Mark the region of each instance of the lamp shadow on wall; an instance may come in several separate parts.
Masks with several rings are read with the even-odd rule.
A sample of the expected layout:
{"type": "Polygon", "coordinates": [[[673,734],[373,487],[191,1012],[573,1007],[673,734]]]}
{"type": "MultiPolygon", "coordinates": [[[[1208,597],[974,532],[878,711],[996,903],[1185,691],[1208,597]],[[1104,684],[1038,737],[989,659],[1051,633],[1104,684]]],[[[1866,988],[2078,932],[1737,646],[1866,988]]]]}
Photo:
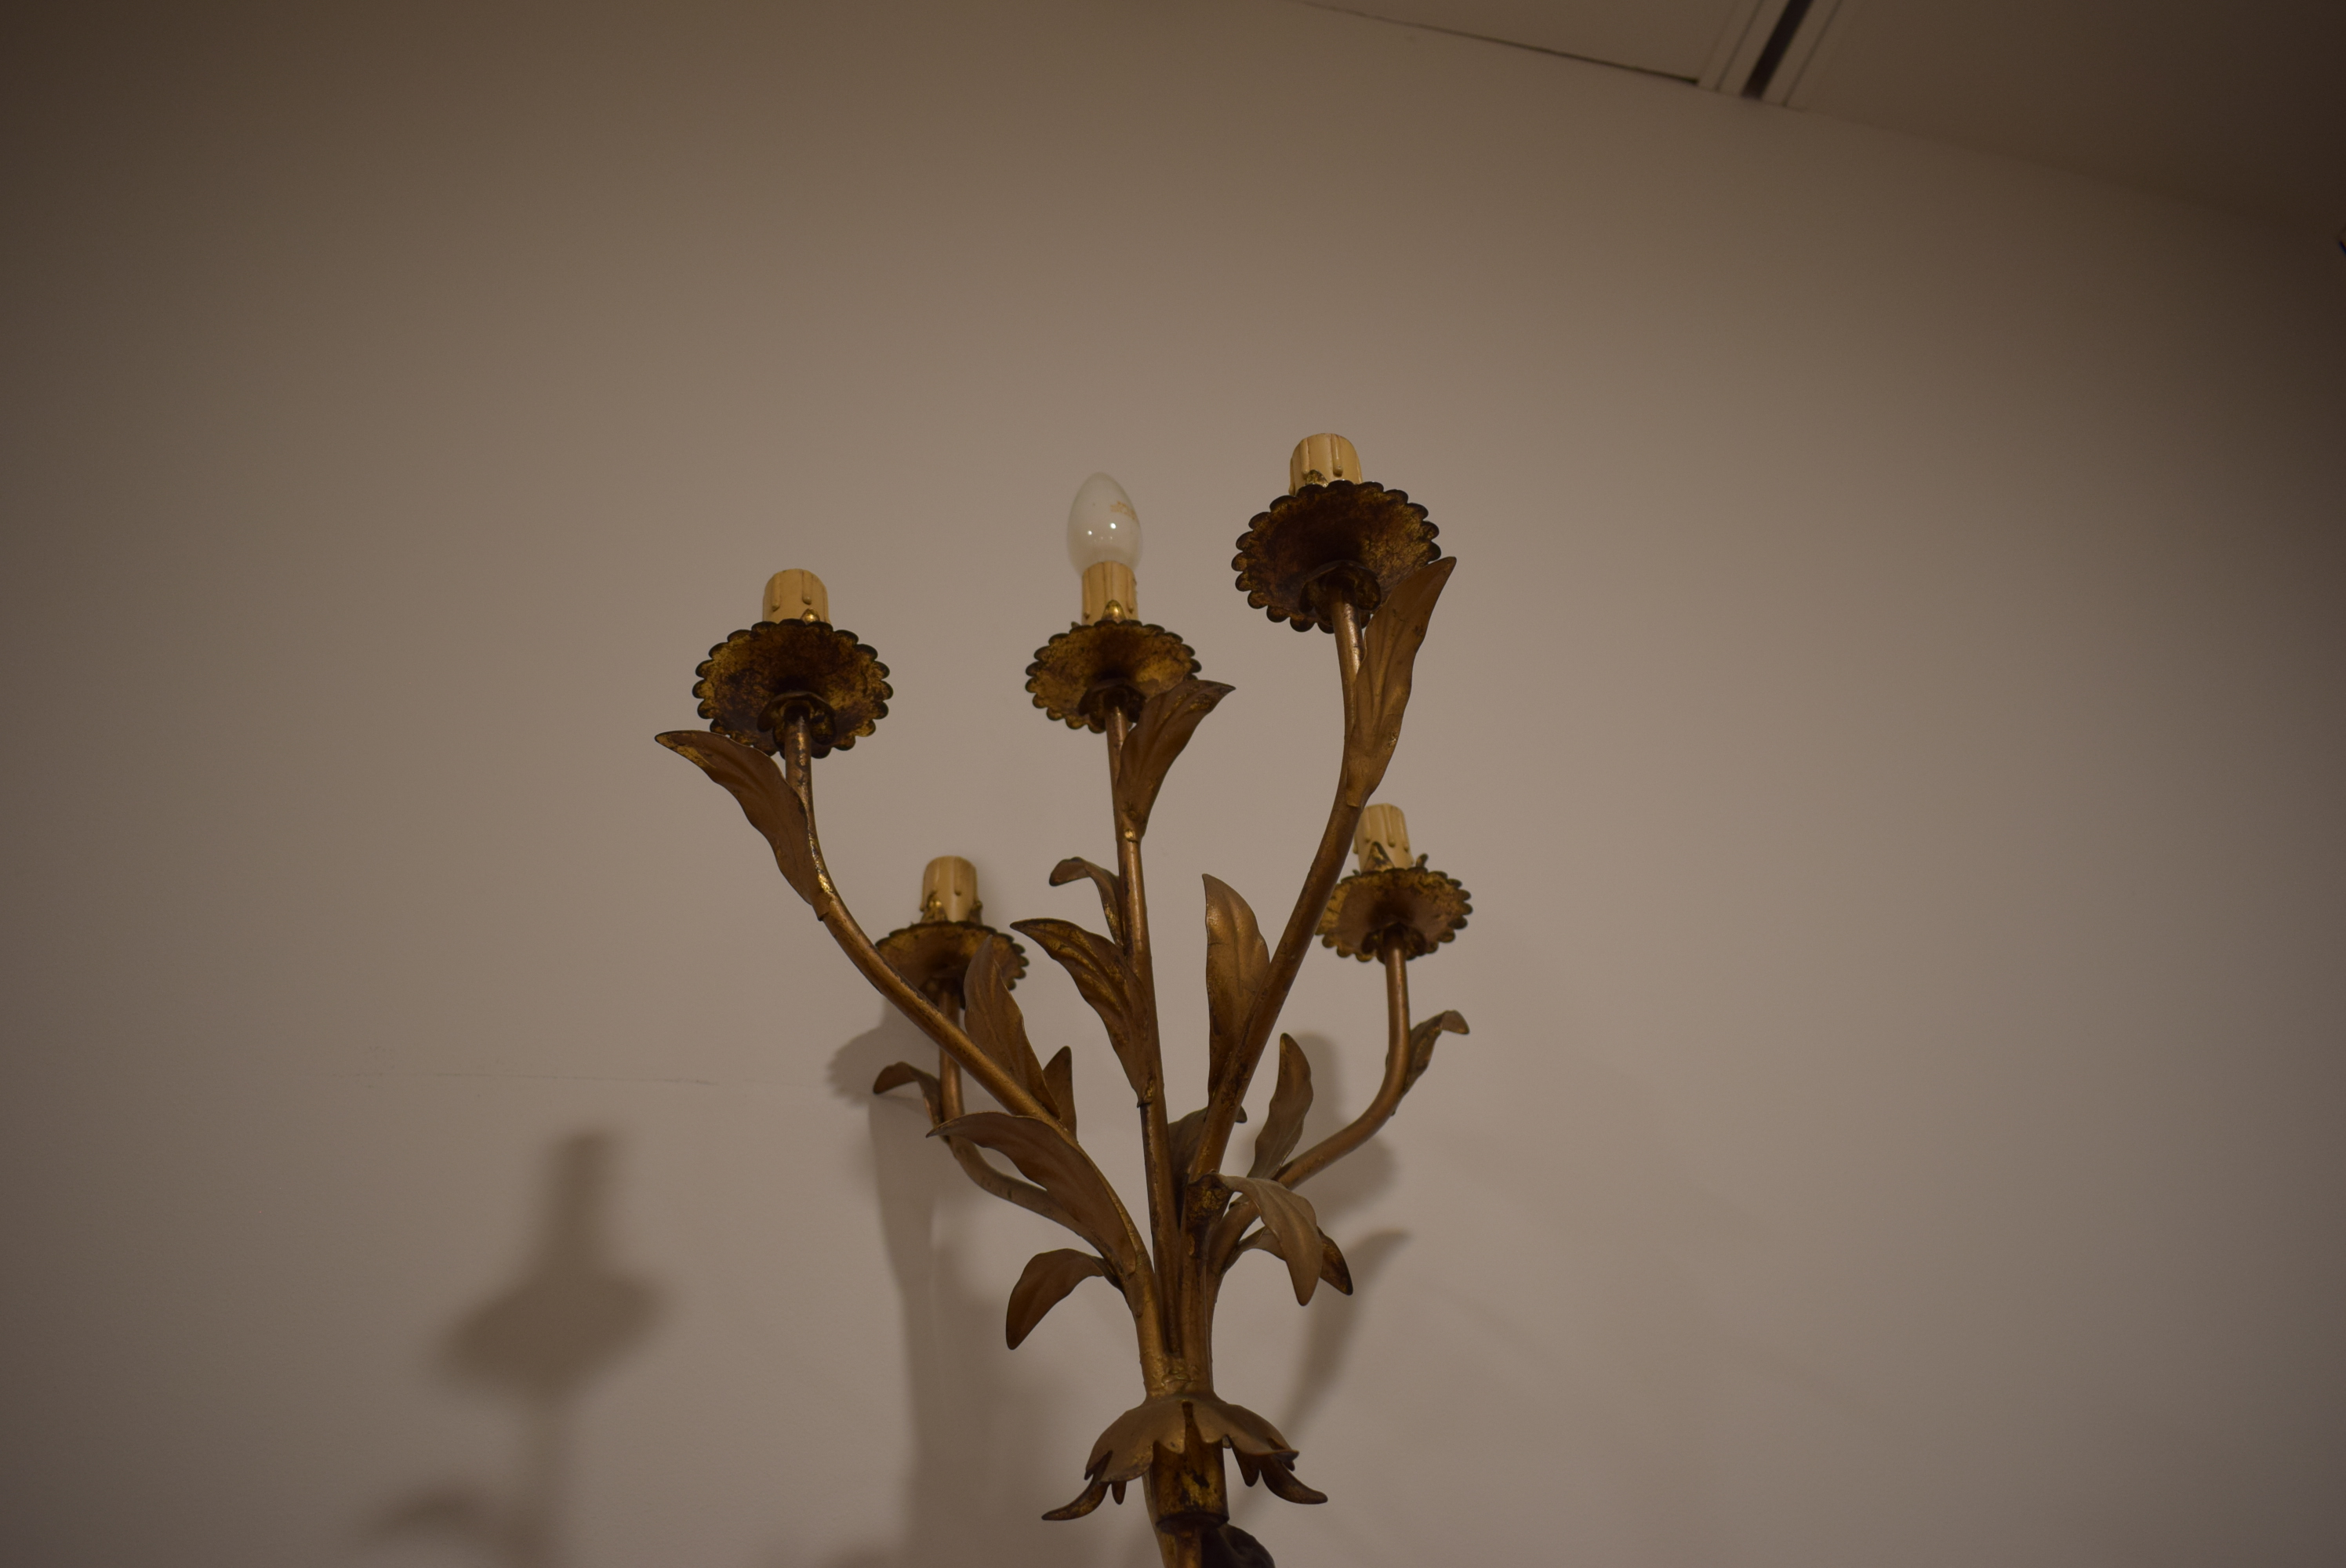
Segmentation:
{"type": "Polygon", "coordinates": [[[930,1132],[925,1108],[912,1092],[875,1097],[871,1086],[881,1068],[901,1060],[934,1071],[936,1047],[892,1008],[884,1008],[879,1026],[850,1041],[833,1055],[829,1076],[839,1095],[864,1106],[870,1122],[880,1224],[888,1264],[900,1296],[913,1439],[897,1543],[855,1550],[829,1559],[825,1568],[927,1568],[936,1563],[985,1562],[989,1546],[1016,1543],[1015,1556],[999,1558],[1038,1568],[1072,1568],[1096,1561],[1097,1539],[1038,1517],[1076,1488],[1065,1483],[1078,1467],[1038,1440],[1046,1424],[1044,1393],[1034,1379],[1020,1375],[1004,1342],[1005,1300],[974,1285],[955,1244],[956,1217],[998,1201],[977,1191],[930,1132]]]}
{"type": "Polygon", "coordinates": [[[433,1361],[453,1380],[511,1405],[517,1422],[517,1455],[513,1472],[503,1487],[464,1481],[423,1488],[391,1504],[369,1525],[368,1535],[380,1540],[431,1538],[458,1543],[493,1568],[561,1568],[566,1560],[562,1532],[576,1412],[585,1391],[643,1343],[660,1316],[661,1298],[654,1285],[614,1262],[608,1242],[611,1186],[617,1142],[609,1133],[589,1131],[559,1139],[550,1152],[540,1221],[518,1278],[458,1316],[442,1334],[433,1361]]]}

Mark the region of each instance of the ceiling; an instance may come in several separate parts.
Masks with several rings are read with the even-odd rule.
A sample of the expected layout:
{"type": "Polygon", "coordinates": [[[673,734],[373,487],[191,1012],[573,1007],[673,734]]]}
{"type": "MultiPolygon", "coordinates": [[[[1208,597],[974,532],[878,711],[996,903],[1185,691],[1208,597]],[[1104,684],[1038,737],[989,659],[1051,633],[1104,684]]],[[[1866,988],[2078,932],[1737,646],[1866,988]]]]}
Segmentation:
{"type": "Polygon", "coordinates": [[[1321,6],[1679,78],[1698,87],[2028,159],[2273,219],[2304,233],[2341,236],[2346,229],[2346,0],[1329,0],[1321,6]]]}

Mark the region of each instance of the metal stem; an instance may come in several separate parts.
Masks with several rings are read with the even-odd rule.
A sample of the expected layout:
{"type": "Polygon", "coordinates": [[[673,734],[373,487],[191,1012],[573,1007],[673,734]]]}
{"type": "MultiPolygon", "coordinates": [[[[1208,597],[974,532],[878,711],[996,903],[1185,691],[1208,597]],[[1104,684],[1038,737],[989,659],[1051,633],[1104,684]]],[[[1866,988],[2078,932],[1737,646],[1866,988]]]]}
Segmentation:
{"type": "Polygon", "coordinates": [[[1372,1103],[1354,1121],[1285,1164],[1275,1179],[1291,1188],[1367,1142],[1391,1119],[1406,1090],[1410,1040],[1409,1000],[1406,972],[1407,957],[1399,942],[1389,942],[1382,954],[1385,969],[1389,1022],[1388,1054],[1383,1079],[1372,1103]]]}
{"type": "MultiPolygon", "coordinates": [[[[791,714],[781,736],[788,786],[797,793],[804,814],[818,895],[812,901],[816,914],[867,981],[984,1085],[1009,1112],[1056,1124],[1041,1104],[1009,1073],[976,1049],[969,1038],[886,963],[845,906],[821,855],[812,801],[811,747],[804,713],[791,714]]],[[[1145,1384],[1153,1394],[1168,1386],[1166,1315],[1152,1270],[1140,1278],[1126,1281],[1145,1384]]],[[[1112,1189],[1109,1195],[1135,1252],[1146,1252],[1140,1234],[1112,1189]]]]}
{"type": "MultiPolygon", "coordinates": [[[[1352,1122],[1279,1168],[1272,1178],[1291,1189],[1365,1144],[1391,1119],[1406,1091],[1410,1030],[1406,958],[1396,944],[1383,950],[1389,1019],[1388,1053],[1383,1078],[1369,1106],[1352,1122]]],[[[1207,1284],[1203,1305],[1209,1324],[1219,1279],[1247,1228],[1259,1216],[1252,1200],[1241,1197],[1219,1218],[1202,1251],[1201,1274],[1207,1284]]]]}
{"type": "MultiPolygon", "coordinates": [[[[1198,1155],[1190,1168],[1193,1180],[1219,1170],[1241,1102],[1341,871],[1364,807],[1348,749],[1334,803],[1302,886],[1273,954],[1270,974],[1248,1022],[1239,1054],[1239,1065],[1226,1091],[1209,1105],[1198,1155]]],[[[1362,628],[1357,611],[1349,601],[1337,602],[1334,632],[1345,712],[1352,714],[1362,658],[1362,628]]]]}
{"type": "MultiPolygon", "coordinates": [[[[1177,1305],[1183,1300],[1185,1238],[1181,1233],[1164,1086],[1139,831],[1119,824],[1117,832],[1123,944],[1140,996],[1144,1081],[1138,1103],[1156,1272],[1164,1298],[1177,1305]]],[[[1110,708],[1107,728],[1111,802],[1129,732],[1129,720],[1120,708],[1110,708]]],[[[1183,1317],[1178,1308],[1168,1316],[1168,1356],[1185,1359],[1183,1317]]]]}
{"type": "Polygon", "coordinates": [[[811,796],[811,758],[805,715],[798,711],[788,718],[781,738],[787,785],[800,797],[818,884],[813,911],[856,967],[884,997],[965,1069],[1012,1114],[1051,1119],[1042,1104],[1005,1069],[978,1051],[967,1036],[887,964],[848,910],[821,856],[811,796]]]}

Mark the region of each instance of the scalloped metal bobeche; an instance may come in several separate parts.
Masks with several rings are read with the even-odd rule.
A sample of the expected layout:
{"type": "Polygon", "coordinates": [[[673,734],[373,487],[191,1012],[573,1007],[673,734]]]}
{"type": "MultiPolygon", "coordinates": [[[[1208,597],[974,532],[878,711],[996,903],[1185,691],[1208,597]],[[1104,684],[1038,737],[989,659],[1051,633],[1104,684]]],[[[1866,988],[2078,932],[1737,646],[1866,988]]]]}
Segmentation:
{"type": "Polygon", "coordinates": [[[1306,486],[1277,500],[1252,519],[1232,562],[1239,589],[1273,621],[1287,621],[1300,632],[1314,626],[1332,632],[1336,601],[1348,598],[1363,616],[1372,615],[1396,584],[1442,555],[1425,507],[1373,482],[1338,481],[1306,486]]]}
{"type": "Polygon", "coordinates": [[[984,938],[998,938],[1007,949],[1008,960],[1001,971],[1011,987],[1026,972],[1027,962],[1023,945],[1006,934],[977,921],[923,921],[889,932],[874,947],[890,967],[933,1003],[964,1005],[964,984],[968,969],[984,938]]]}
{"type": "Polygon", "coordinates": [[[803,703],[809,715],[810,750],[816,758],[850,748],[886,715],[892,690],[874,648],[858,642],[853,635],[820,621],[760,622],[729,636],[698,667],[694,695],[700,699],[699,711],[715,731],[771,756],[780,748],[775,730],[781,712],[793,703],[803,703]]]}
{"type": "Polygon", "coordinates": [[[1158,626],[1129,620],[1102,620],[1058,634],[1035,653],[1025,685],[1035,707],[1072,728],[1105,732],[1108,711],[1121,700],[1135,711],[1139,703],[1174,687],[1201,669],[1193,649],[1178,636],[1158,626]]]}
{"type": "Polygon", "coordinates": [[[1420,957],[1450,942],[1465,928],[1471,906],[1466,891],[1457,880],[1426,867],[1420,865],[1358,872],[1338,882],[1317,930],[1325,946],[1363,962],[1382,957],[1388,945],[1399,943],[1407,958],[1420,957]]]}

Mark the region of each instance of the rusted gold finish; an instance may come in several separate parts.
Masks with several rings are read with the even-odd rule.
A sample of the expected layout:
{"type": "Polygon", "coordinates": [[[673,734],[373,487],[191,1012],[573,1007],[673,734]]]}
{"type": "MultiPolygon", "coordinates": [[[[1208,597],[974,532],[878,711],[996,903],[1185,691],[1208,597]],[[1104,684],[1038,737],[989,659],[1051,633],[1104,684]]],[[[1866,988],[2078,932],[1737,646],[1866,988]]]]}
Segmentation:
{"type": "Polygon", "coordinates": [[[874,649],[821,621],[763,622],[732,634],[698,668],[694,695],[701,699],[699,710],[712,730],[770,755],[776,752],[785,714],[804,711],[812,757],[849,748],[884,716],[892,690],[874,649]]]}
{"type": "Polygon", "coordinates": [[[1335,605],[1347,600],[1364,616],[1373,615],[1395,585],[1442,555],[1426,509],[1402,492],[1366,482],[1333,481],[1280,497],[1252,519],[1232,562],[1239,589],[1273,621],[1288,621],[1296,629],[1335,630],[1335,605]]]}
{"type": "Polygon", "coordinates": [[[1343,955],[1369,962],[1396,946],[1410,958],[1426,955],[1464,929],[1472,909],[1465,890],[1456,880],[1421,865],[1358,872],[1338,883],[1318,930],[1323,944],[1343,955]]]}
{"type": "MultiPolygon", "coordinates": [[[[1046,1518],[1076,1519],[1137,1484],[1166,1568],[1269,1568],[1261,1543],[1230,1524],[1226,1464],[1291,1503],[1326,1501],[1295,1476],[1296,1449],[1267,1420],[1217,1393],[1212,1332],[1219,1295],[1236,1262],[1253,1251],[1277,1258],[1298,1301],[1353,1287],[1348,1265],[1300,1188],[1381,1131],[1428,1068],[1441,1034],[1466,1031],[1455,1012],[1412,1023],[1407,965],[1462,931],[1471,908],[1458,881],[1406,859],[1406,830],[1389,806],[1362,831],[1363,812],[1392,758],[1412,694],[1414,661],[1455,561],[1440,557],[1424,511],[1398,492],[1347,479],[1305,485],[1257,519],[1241,544],[1240,586],[1275,618],[1332,632],[1345,719],[1335,789],[1319,843],[1274,944],[1236,884],[1206,877],[1207,1104],[1181,1114],[1168,1102],[1142,846],[1158,798],[1174,763],[1230,687],[1199,679],[1193,650],[1164,628],[1108,616],[1051,638],[1028,669],[1027,689],[1048,716],[1105,737],[1113,855],[1061,860],[1049,881],[1094,885],[1104,932],[1055,917],[1010,923],[1058,964],[1096,1016],[1136,1104],[1146,1183],[1146,1233],[1077,1138],[1073,1048],[1042,1057],[1010,993],[1027,967],[1020,944],[981,922],[974,871],[950,857],[931,863],[923,921],[871,942],[849,911],[824,862],[811,799],[814,760],[871,731],[890,696],[884,666],[850,636],[814,620],[758,625],[713,649],[696,691],[713,732],[675,731],[658,737],[731,794],[771,849],[777,866],[864,977],[936,1044],[936,1071],[900,1062],[879,1074],[873,1092],[916,1087],[934,1135],[978,1187],[1060,1225],[1083,1245],[1038,1253],[1010,1293],[1004,1334],[1014,1348],[1031,1337],[1055,1305],[1095,1278],[1121,1298],[1133,1321],[1141,1400],[1107,1427],[1084,1466],[1084,1492],[1046,1518]],[[1382,962],[1388,1012],[1383,1072],[1370,1103],[1335,1132],[1298,1151],[1313,1093],[1309,1059],[1280,1035],[1276,1083],[1241,1175],[1224,1166],[1244,1100],[1314,934],[1342,954],[1382,962]],[[1356,840],[1369,847],[1362,872],[1339,881],[1356,840]],[[964,1102],[964,1077],[1001,1109],[964,1102]],[[968,908],[936,893],[966,885],[968,908]]],[[[1358,462],[1329,436],[1302,453],[1358,462]]]]}
{"type": "Polygon", "coordinates": [[[884,962],[933,1003],[960,1009],[964,1005],[964,979],[981,943],[990,936],[1003,942],[1011,956],[1005,982],[1013,986],[1028,967],[1022,944],[976,921],[927,921],[899,929],[880,939],[875,945],[884,962]]]}
{"type": "Polygon", "coordinates": [[[1055,636],[1036,653],[1027,670],[1027,687],[1035,707],[1071,727],[1105,734],[1111,709],[1135,715],[1143,702],[1178,685],[1200,668],[1193,650],[1179,636],[1158,626],[1129,620],[1105,619],[1055,636]]]}

